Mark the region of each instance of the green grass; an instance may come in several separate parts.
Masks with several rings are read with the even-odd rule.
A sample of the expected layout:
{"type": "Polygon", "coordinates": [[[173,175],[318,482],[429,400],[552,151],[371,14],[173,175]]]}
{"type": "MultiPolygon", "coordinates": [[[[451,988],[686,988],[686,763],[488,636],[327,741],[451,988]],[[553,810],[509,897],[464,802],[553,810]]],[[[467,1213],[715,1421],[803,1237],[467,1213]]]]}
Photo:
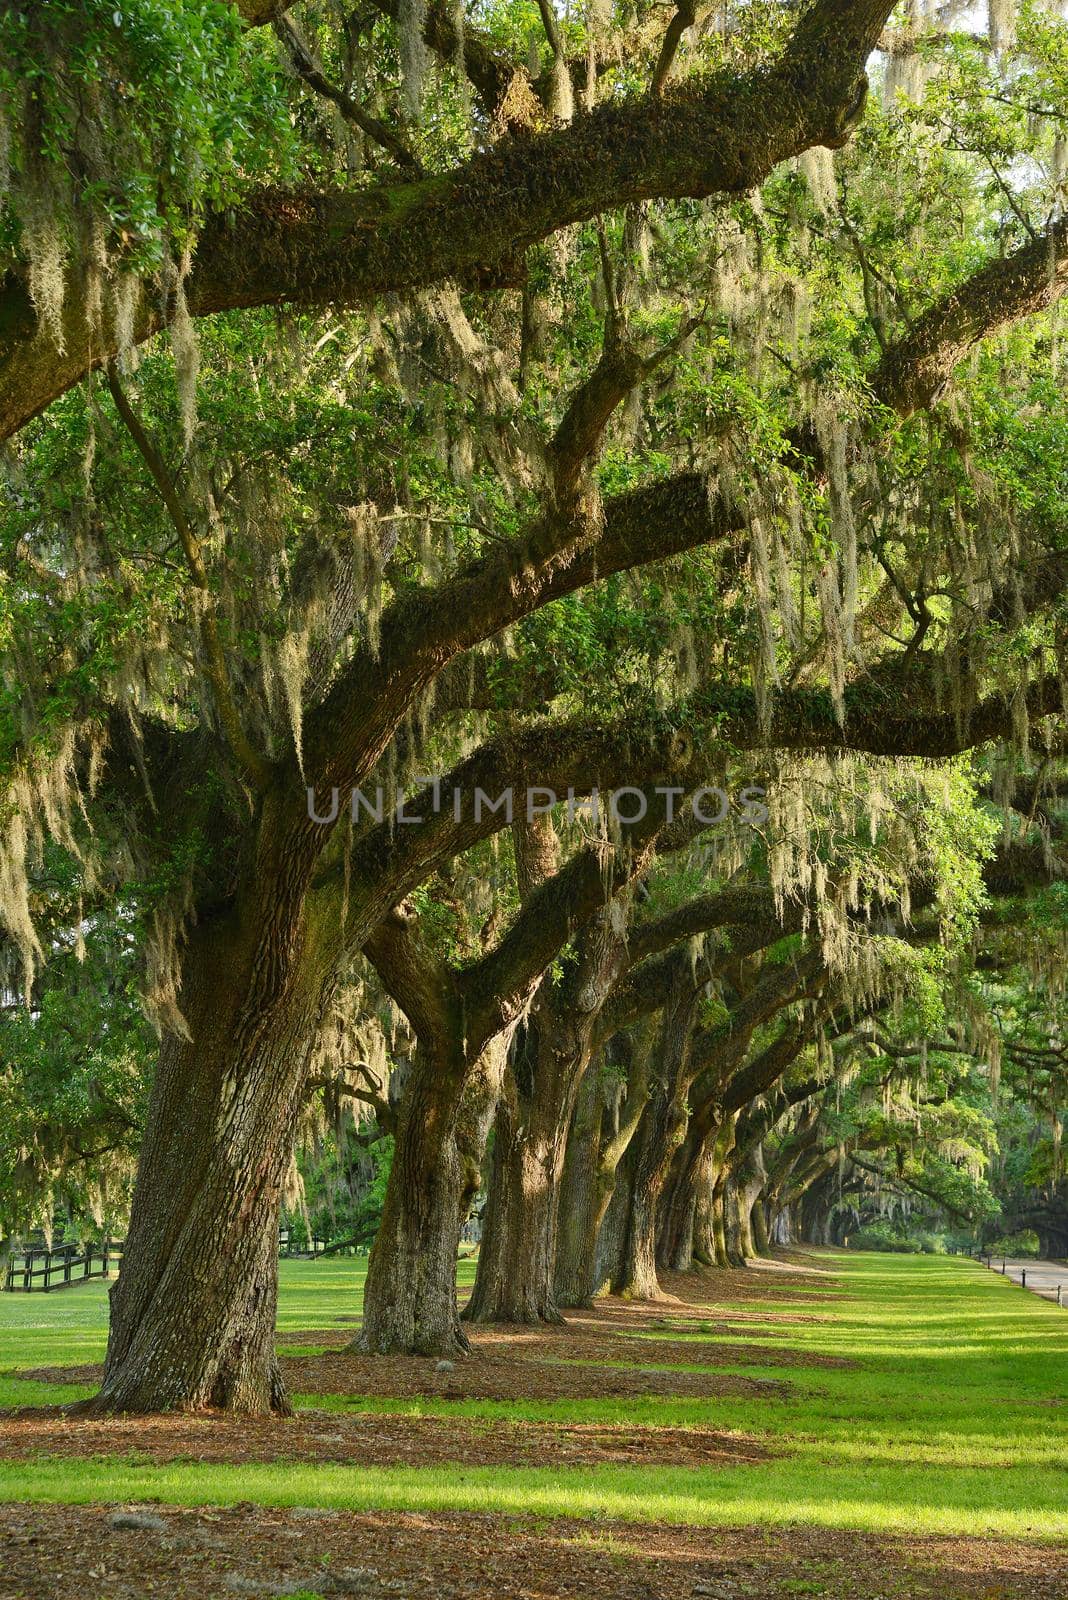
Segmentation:
{"type": "MultiPolygon", "coordinates": [[[[47,1293],[0,1293],[0,1407],[59,1403],[87,1397],[94,1390],[82,1384],[58,1385],[22,1380],[13,1375],[20,1369],[48,1366],[76,1366],[103,1361],[107,1339],[109,1282],[97,1279],[47,1293]]],[[[277,1328],[286,1334],[306,1329],[345,1329],[354,1325],[361,1313],[367,1266],[366,1256],[311,1261],[282,1259],[279,1264],[279,1304],[277,1328]]],[[[458,1263],[458,1283],[469,1286],[474,1280],[475,1262],[464,1258],[458,1263]]],[[[290,1355],[323,1348],[311,1341],[306,1346],[282,1345],[290,1355]]]]}
{"type": "MultiPolygon", "coordinates": [[[[776,1378],[792,1385],[787,1395],[512,1401],[297,1396],[298,1403],[338,1410],[495,1420],[623,1423],[633,1426],[708,1427],[754,1434],[773,1455],[765,1462],[690,1468],[625,1466],[492,1468],[455,1465],[368,1470],[330,1464],[146,1465],[126,1460],[9,1462],[0,1466],[0,1496],[16,1500],[159,1500],[187,1504],[247,1501],[352,1508],[455,1509],[669,1521],[698,1525],[795,1522],[885,1532],[982,1533],[1056,1539],[1068,1537],[1068,1313],[961,1259],[848,1255],[838,1258],[844,1293],[810,1305],[818,1323],[776,1323],[774,1281],[762,1320],[731,1319],[739,1305],[718,1302],[708,1329],[663,1328],[649,1336],[682,1339],[688,1352],[685,1367],[776,1378]],[[838,1356],[856,1364],[849,1369],[775,1365],[781,1350],[838,1356]],[[716,1359],[719,1341],[750,1346],[754,1365],[716,1359]]],[[[50,1296],[0,1297],[0,1369],[97,1359],[104,1344],[104,1297],[99,1285],[50,1296]]],[[[365,1264],[283,1262],[279,1325],[285,1329],[337,1327],[354,1312],[365,1264]]],[[[7,1377],[19,1403],[55,1402],[65,1391],[7,1377]]],[[[644,1337],[634,1334],[634,1360],[641,1363],[644,1337]]]]}

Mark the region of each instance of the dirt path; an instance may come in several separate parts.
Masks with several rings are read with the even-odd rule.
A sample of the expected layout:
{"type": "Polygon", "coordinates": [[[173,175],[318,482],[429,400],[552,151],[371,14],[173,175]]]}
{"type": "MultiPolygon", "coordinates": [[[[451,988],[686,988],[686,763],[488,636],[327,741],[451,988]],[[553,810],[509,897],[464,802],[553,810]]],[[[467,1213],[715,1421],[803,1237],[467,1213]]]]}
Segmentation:
{"type": "Polygon", "coordinates": [[[35,1409],[0,1419],[0,1460],[118,1456],[152,1462],[236,1463],[286,1461],[383,1467],[459,1463],[470,1466],[724,1466],[749,1464],[768,1459],[772,1452],[760,1441],[744,1433],[711,1429],[496,1421],[491,1426],[438,1417],[401,1417],[378,1413],[349,1416],[324,1411],[303,1412],[289,1419],[173,1415],[142,1418],[86,1419],[65,1414],[61,1408],[35,1409]]]}

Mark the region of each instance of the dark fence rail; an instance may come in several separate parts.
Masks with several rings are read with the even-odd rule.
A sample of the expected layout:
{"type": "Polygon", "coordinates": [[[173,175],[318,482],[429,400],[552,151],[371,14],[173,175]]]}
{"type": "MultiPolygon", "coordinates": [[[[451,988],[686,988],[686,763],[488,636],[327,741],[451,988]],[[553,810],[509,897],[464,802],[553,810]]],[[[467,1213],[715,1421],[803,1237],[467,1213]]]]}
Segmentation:
{"type": "Polygon", "coordinates": [[[69,1245],[51,1249],[35,1246],[13,1251],[8,1259],[2,1288],[8,1292],[47,1292],[96,1278],[107,1278],[120,1266],[123,1250],[123,1241],[106,1241],[100,1246],[69,1245]]]}

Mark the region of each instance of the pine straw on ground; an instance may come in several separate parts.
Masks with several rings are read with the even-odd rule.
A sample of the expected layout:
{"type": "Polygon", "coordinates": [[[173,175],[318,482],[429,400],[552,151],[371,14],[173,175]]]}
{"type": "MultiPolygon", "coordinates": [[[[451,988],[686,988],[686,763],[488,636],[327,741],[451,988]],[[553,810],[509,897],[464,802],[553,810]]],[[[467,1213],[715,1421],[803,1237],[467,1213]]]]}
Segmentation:
{"type": "Polygon", "coordinates": [[[34,1505],[0,1507],[0,1595],[15,1600],[230,1600],[237,1595],[263,1600],[285,1595],[362,1596],[369,1600],[551,1600],[596,1595],[619,1600],[686,1600],[692,1596],[777,1600],[808,1593],[834,1600],[889,1600],[929,1596],[944,1600],[1068,1600],[1068,1555],[1062,1550],[1011,1541],[945,1538],[904,1539],[819,1529],[702,1529],[568,1520],[540,1521],[463,1513],[356,1513],[240,1506],[222,1509],[147,1508],[139,1526],[115,1527],[111,1507],[34,1505]]]}

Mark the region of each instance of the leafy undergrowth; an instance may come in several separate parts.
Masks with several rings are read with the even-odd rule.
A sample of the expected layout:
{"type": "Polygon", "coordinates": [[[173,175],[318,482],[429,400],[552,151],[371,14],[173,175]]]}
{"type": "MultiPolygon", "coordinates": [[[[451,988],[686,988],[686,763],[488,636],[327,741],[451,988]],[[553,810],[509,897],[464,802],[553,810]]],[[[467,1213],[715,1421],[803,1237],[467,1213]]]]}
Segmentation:
{"type": "MultiPolygon", "coordinates": [[[[0,1498],[23,1502],[21,1524],[50,1539],[56,1501],[85,1507],[76,1518],[103,1517],[96,1502],[245,1509],[250,1541],[284,1542],[311,1512],[384,1521],[401,1544],[446,1518],[489,1551],[488,1514],[522,1519],[531,1563],[540,1539],[545,1570],[514,1592],[568,1594],[550,1549],[601,1537],[638,1541],[650,1574],[642,1593],[1068,1595],[1068,1313],[962,1259],[819,1254],[746,1272],[687,1276],[669,1285],[678,1298],[652,1306],[604,1303],[558,1330],[479,1330],[474,1357],[440,1373],[433,1361],[372,1362],[347,1355],[362,1262],[283,1263],[278,1346],[300,1409],[295,1421],[246,1424],[209,1417],[83,1423],[57,1412],[57,1404],[91,1391],[91,1363],[103,1353],[104,1296],[96,1284],[51,1297],[0,1300],[0,1358],[6,1404],[50,1408],[0,1420],[0,1498]],[[736,1544],[740,1527],[789,1528],[788,1547],[807,1542],[809,1568],[777,1567],[750,1588],[750,1577],[720,1573],[706,1589],[693,1559],[661,1570],[654,1555],[673,1526],[683,1546],[709,1558],[736,1544]],[[927,1588],[930,1551],[938,1545],[949,1577],[927,1588]]],[[[283,1564],[263,1578],[263,1593],[321,1592],[283,1564]]],[[[151,1558],[161,1595],[185,1595],[162,1544],[151,1558]]],[[[507,1585],[449,1588],[439,1572],[438,1594],[512,1593],[507,1585]]],[[[202,1523],[175,1509],[166,1539],[202,1523]]],[[[117,1566],[106,1600],[131,1594],[117,1566]]]]}

